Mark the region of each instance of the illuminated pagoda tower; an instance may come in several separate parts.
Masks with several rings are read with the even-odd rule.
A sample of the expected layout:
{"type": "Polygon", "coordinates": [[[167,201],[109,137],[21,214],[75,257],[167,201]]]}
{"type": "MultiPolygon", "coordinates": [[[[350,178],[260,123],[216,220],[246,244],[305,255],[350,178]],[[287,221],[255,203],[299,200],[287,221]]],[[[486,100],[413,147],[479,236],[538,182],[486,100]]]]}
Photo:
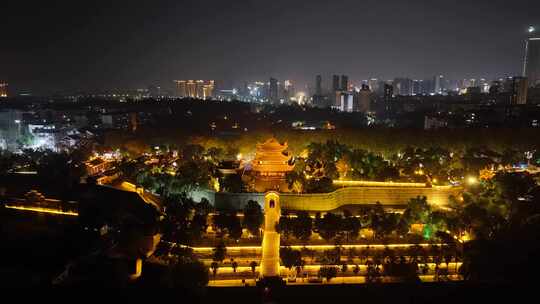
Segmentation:
{"type": "Polygon", "coordinates": [[[285,152],[288,147],[286,143],[281,144],[273,137],[261,144],[257,144],[255,157],[253,161],[251,170],[255,178],[255,187],[258,192],[264,192],[268,190],[283,190],[287,189],[285,181],[285,174],[293,169],[294,165],[289,164],[290,157],[285,152]]]}

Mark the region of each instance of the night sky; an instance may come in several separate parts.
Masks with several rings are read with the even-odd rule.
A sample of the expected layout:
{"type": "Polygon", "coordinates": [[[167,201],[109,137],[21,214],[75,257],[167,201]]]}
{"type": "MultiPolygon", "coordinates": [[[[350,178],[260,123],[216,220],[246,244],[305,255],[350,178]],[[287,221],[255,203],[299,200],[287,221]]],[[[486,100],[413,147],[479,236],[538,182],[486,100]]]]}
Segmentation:
{"type": "Polygon", "coordinates": [[[299,88],[313,83],[316,73],[325,76],[323,86],[329,86],[329,76],[334,73],[348,75],[353,82],[372,77],[389,79],[400,76],[422,79],[441,73],[448,78],[490,78],[520,74],[526,28],[530,24],[540,24],[540,1],[536,0],[376,1],[322,1],[318,0],[304,1],[244,1],[240,0],[170,1],[103,1],[37,1],[15,0],[0,4],[2,34],[0,39],[0,80],[9,81],[11,93],[29,90],[35,94],[111,89],[115,88],[126,89],[145,88],[152,84],[172,87],[172,79],[214,79],[225,86],[239,85],[245,81],[266,80],[270,77],[293,80],[299,88]]]}

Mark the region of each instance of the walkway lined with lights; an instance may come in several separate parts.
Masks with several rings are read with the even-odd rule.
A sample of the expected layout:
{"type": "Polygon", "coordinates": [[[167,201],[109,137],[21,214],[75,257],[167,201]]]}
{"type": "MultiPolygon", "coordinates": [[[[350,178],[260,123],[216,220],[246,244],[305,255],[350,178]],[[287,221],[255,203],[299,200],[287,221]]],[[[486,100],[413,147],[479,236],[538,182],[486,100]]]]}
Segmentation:
{"type": "Polygon", "coordinates": [[[5,205],[5,208],[19,210],[35,212],[40,213],[52,214],[61,215],[76,216],[80,215],[76,212],[70,211],[60,211],[55,209],[36,207],[31,207],[15,206],[5,205]]]}

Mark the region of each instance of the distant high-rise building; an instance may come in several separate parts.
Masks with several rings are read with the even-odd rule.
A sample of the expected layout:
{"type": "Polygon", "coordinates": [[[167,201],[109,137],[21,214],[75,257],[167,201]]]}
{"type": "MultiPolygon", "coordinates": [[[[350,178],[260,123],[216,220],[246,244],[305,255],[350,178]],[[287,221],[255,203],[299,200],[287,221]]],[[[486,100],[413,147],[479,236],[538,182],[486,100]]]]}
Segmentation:
{"type": "Polygon", "coordinates": [[[176,97],[185,97],[187,96],[187,92],[186,81],[184,80],[175,80],[176,86],[176,97]]]}
{"type": "Polygon", "coordinates": [[[159,86],[152,85],[148,87],[149,96],[154,98],[162,96],[161,95],[161,87],[159,86]]]}
{"type": "Polygon", "coordinates": [[[489,88],[489,93],[493,95],[497,95],[503,91],[503,82],[500,80],[493,80],[489,88]]]}
{"type": "Polygon", "coordinates": [[[424,79],[422,85],[422,94],[427,95],[434,92],[434,86],[433,79],[424,79]]]}
{"type": "Polygon", "coordinates": [[[292,97],[294,97],[295,93],[295,89],[293,83],[289,80],[285,80],[282,89],[282,95],[283,99],[287,102],[290,102],[292,97]]]}
{"type": "Polygon", "coordinates": [[[442,75],[436,75],[438,76],[434,76],[433,81],[434,86],[434,90],[433,93],[438,94],[442,94],[445,89],[444,76],[442,75]]]}
{"type": "Polygon", "coordinates": [[[195,81],[192,80],[188,80],[186,84],[187,92],[187,96],[184,97],[189,97],[194,98],[198,95],[196,95],[197,90],[196,89],[196,85],[195,81]]]}
{"type": "Polygon", "coordinates": [[[6,83],[1,83],[0,81],[0,97],[7,97],[8,95],[8,84],[6,83]]]}
{"type": "Polygon", "coordinates": [[[535,28],[531,26],[528,31],[529,32],[529,36],[526,42],[525,51],[525,57],[523,67],[523,77],[527,77],[529,86],[534,87],[540,84],[540,35],[536,32],[535,28]]]}
{"type": "Polygon", "coordinates": [[[322,79],[321,75],[317,75],[316,77],[315,94],[316,95],[322,95],[322,79]]]}
{"type": "Polygon", "coordinates": [[[199,80],[196,81],[192,80],[175,80],[176,86],[176,96],[182,98],[188,97],[192,98],[207,99],[213,96],[215,84],[214,80],[207,80],[209,81],[199,80]]]}
{"type": "Polygon", "coordinates": [[[354,111],[357,111],[365,113],[370,111],[371,101],[371,92],[368,85],[362,85],[362,86],[358,94],[358,101],[355,107],[354,111]]]}
{"type": "Polygon", "coordinates": [[[488,93],[489,91],[489,85],[488,81],[484,78],[481,78],[478,83],[478,85],[481,89],[481,92],[484,93],[488,93]]]}
{"type": "Polygon", "coordinates": [[[348,91],[349,87],[348,89],[349,84],[348,80],[348,76],[344,75],[342,75],[341,78],[341,87],[340,85],[341,90],[346,91],[348,91]]]}
{"type": "Polygon", "coordinates": [[[346,112],[352,112],[355,110],[354,103],[354,95],[352,92],[344,91],[337,91],[336,94],[336,99],[335,108],[336,108],[341,111],[346,112]]]}
{"type": "Polygon", "coordinates": [[[511,101],[510,99],[511,104],[526,104],[527,100],[528,84],[528,79],[525,77],[513,77],[512,80],[512,84],[510,94],[511,101]]]}
{"type": "Polygon", "coordinates": [[[279,103],[278,94],[278,83],[277,79],[274,78],[270,78],[269,87],[269,96],[268,96],[271,103],[275,104],[279,103]]]}
{"type": "Polygon", "coordinates": [[[209,81],[203,85],[203,95],[201,96],[199,96],[199,98],[206,99],[213,97],[214,87],[214,80],[211,80],[209,81]]]}
{"type": "Polygon", "coordinates": [[[384,93],[383,97],[385,102],[388,102],[392,100],[393,94],[393,85],[384,83],[384,93]]]}
{"type": "Polygon", "coordinates": [[[339,79],[340,79],[338,75],[333,75],[332,80],[332,91],[334,92],[340,90],[340,83],[339,79]]]}
{"type": "Polygon", "coordinates": [[[407,78],[395,78],[393,82],[394,90],[395,95],[400,95],[405,96],[412,95],[412,90],[413,82],[411,79],[407,78]]]}
{"type": "Polygon", "coordinates": [[[423,88],[423,80],[413,80],[412,85],[412,94],[415,95],[419,95],[423,94],[422,91],[423,91],[422,86],[423,88]]]}
{"type": "Polygon", "coordinates": [[[203,89],[204,85],[204,81],[202,80],[198,80],[194,83],[196,83],[196,97],[198,98],[202,98],[204,95],[204,91],[203,89]]]}
{"type": "Polygon", "coordinates": [[[379,90],[379,86],[380,82],[376,78],[372,78],[367,81],[367,85],[368,85],[370,90],[373,92],[375,92],[379,90]]]}

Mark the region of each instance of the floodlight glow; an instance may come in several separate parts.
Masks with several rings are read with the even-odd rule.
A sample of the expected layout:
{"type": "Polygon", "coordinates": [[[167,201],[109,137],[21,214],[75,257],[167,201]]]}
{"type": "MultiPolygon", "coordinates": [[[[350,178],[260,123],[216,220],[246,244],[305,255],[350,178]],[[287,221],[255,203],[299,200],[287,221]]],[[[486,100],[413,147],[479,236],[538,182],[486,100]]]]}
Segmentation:
{"type": "Polygon", "coordinates": [[[472,176],[471,176],[467,178],[467,182],[469,185],[473,185],[477,183],[478,181],[476,177],[472,176]]]}
{"type": "Polygon", "coordinates": [[[531,33],[535,31],[535,28],[533,26],[529,26],[528,28],[528,32],[531,33]]]}

